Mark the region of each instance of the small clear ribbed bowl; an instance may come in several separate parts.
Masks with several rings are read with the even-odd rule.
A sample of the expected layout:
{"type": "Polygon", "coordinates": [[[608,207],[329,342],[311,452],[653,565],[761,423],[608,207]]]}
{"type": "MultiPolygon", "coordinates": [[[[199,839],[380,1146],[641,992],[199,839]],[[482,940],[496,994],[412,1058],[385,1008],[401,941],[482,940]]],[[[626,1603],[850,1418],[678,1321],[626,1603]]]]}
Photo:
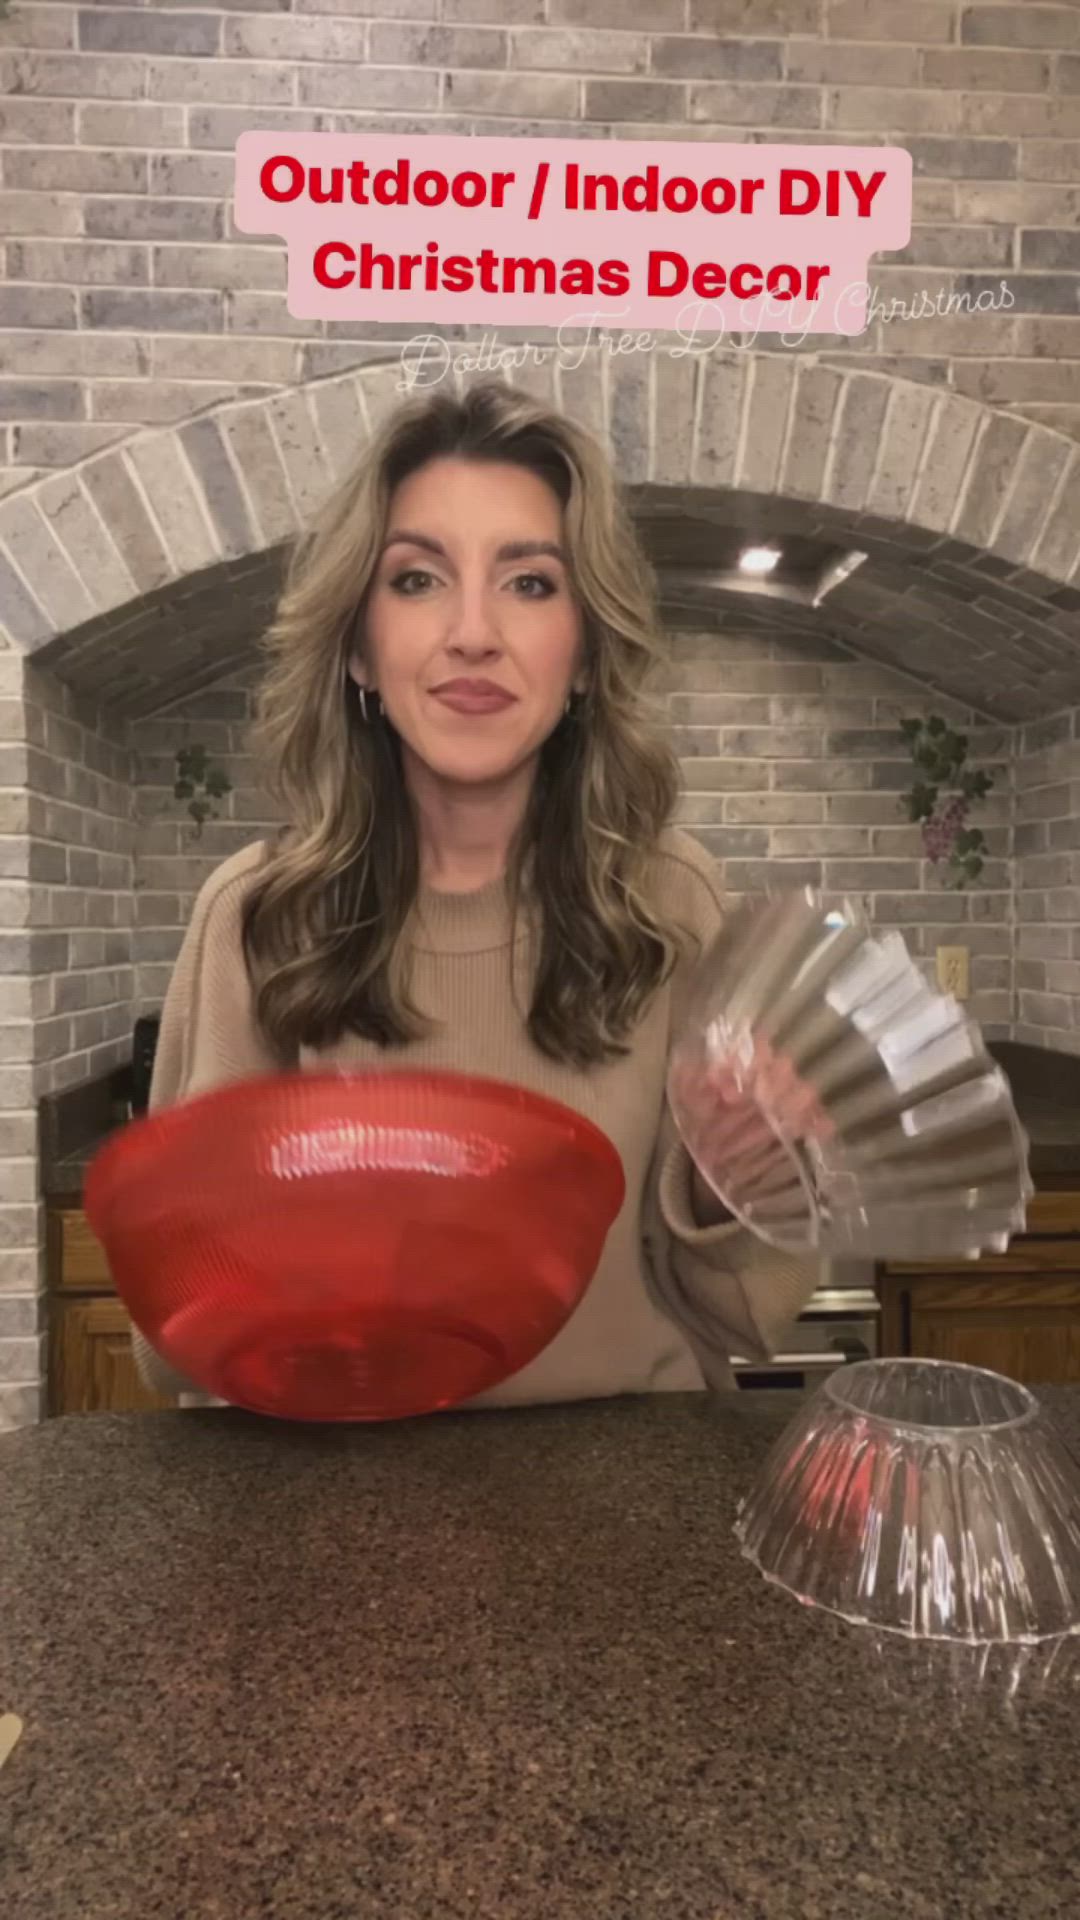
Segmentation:
{"type": "Polygon", "coordinates": [[[1034,1395],[1025,1386],[987,1370],[935,1359],[890,1359],[853,1363],[833,1372],[778,1439],[739,1513],[735,1528],[745,1554],[767,1578],[803,1602],[858,1624],[919,1639],[977,1644],[1034,1642],[1080,1632],[1080,1466],[1034,1395]]]}

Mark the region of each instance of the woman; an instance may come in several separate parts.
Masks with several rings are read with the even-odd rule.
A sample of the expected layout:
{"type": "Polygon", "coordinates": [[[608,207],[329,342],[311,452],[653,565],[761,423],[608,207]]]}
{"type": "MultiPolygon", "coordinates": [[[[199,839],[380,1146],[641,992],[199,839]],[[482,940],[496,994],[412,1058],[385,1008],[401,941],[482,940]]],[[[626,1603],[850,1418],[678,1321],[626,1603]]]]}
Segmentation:
{"type": "MultiPolygon", "coordinates": [[[[722,907],[712,864],[696,842],[668,826],[678,790],[674,757],[643,714],[642,687],[660,652],[651,577],[605,456],[582,430],[513,389],[492,383],[459,401],[440,392],[398,410],[296,549],[272,631],[259,720],[288,826],[275,844],[257,844],[223,863],[199,893],[164,1008],[150,1104],[155,1108],[239,1078],[285,1069],[433,1067],[508,1079],[580,1110],[611,1138],[623,1159],[627,1195],[584,1301],[539,1358],[471,1406],[730,1385],[729,1351],[762,1356],[815,1288],[817,1266],[769,1250],[730,1219],[696,1174],[665,1106],[666,1063],[695,959],[718,928],[722,907]]],[[[143,1378],[165,1392],[184,1386],[136,1336],[143,1378]]]]}

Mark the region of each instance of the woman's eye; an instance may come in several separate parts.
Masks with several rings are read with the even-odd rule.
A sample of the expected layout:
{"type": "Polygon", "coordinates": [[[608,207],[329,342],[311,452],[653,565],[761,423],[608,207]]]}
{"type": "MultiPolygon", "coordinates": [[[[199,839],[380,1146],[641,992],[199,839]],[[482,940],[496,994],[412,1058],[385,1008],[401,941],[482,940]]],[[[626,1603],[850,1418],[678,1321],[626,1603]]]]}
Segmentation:
{"type": "MultiPolygon", "coordinates": [[[[515,575],[510,582],[518,597],[541,599],[549,597],[557,591],[556,583],[547,575],[539,572],[528,572],[515,575]]],[[[414,597],[435,582],[436,578],[428,569],[408,568],[391,577],[389,584],[392,590],[406,597],[414,597]]]]}
{"type": "Polygon", "coordinates": [[[549,576],[541,573],[532,572],[517,575],[513,578],[515,586],[525,583],[530,583],[540,590],[521,594],[520,597],[533,598],[544,598],[549,597],[557,591],[556,586],[549,576]]]}
{"type": "Polygon", "coordinates": [[[413,590],[406,586],[405,582],[418,580],[423,583],[430,583],[434,577],[428,570],[413,568],[402,571],[393,577],[390,583],[392,589],[410,597],[413,590]]]}

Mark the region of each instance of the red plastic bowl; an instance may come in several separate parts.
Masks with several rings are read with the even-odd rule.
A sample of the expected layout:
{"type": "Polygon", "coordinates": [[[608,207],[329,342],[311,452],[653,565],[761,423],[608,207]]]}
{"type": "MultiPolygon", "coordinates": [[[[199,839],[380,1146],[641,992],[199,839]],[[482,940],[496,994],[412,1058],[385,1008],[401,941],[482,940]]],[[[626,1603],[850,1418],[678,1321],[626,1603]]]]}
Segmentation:
{"type": "Polygon", "coordinates": [[[309,1421],[382,1420],[431,1412],[483,1392],[529,1363],[551,1340],[579,1305],[626,1192],[616,1148],[589,1121],[554,1101],[500,1082],[448,1073],[298,1074],[234,1083],[129,1124],[99,1151],[87,1175],[85,1208],[134,1323],[173,1366],[211,1395],[262,1414],[309,1421]]]}

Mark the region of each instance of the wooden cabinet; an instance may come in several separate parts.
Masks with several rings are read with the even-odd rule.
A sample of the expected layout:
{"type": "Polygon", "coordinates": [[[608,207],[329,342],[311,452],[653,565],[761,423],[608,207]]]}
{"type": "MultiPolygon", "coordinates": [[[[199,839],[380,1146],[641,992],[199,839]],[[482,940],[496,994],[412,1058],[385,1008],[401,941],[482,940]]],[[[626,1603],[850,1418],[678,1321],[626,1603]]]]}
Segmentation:
{"type": "Polygon", "coordinates": [[[154,1410],[174,1406],[176,1402],[153,1393],[142,1384],[136,1369],[130,1342],[131,1321],[115,1291],[104,1252],[93,1234],[83,1211],[76,1205],[50,1203],[47,1209],[47,1248],[49,1291],[49,1414],[57,1415],[81,1412],[154,1410]]]}
{"type": "Polygon", "coordinates": [[[1080,1380],[1080,1264],[1077,1260],[1073,1273],[1035,1282],[979,1281],[949,1276],[918,1282],[910,1310],[910,1350],[914,1353],[983,1366],[1023,1381],[1048,1383],[1080,1380]]]}
{"type": "Polygon", "coordinates": [[[136,1411],[162,1408],[176,1404],[149,1391],[139,1379],[131,1349],[129,1316],[118,1298],[105,1296],[57,1302],[50,1329],[50,1409],[53,1414],[100,1411],[136,1411]]]}
{"type": "Polygon", "coordinates": [[[48,1235],[51,1285],[58,1291],[66,1293],[114,1293],[113,1283],[104,1250],[90,1228],[86,1215],[79,1207],[49,1210],[48,1235]]]}
{"type": "Polygon", "coordinates": [[[880,1272],[879,1285],[882,1307],[882,1353],[926,1356],[986,1367],[1027,1383],[1080,1382],[1080,1189],[1037,1192],[1029,1208],[1026,1232],[1014,1240],[1007,1252],[971,1263],[953,1259],[936,1262],[889,1262],[880,1272]]]}

